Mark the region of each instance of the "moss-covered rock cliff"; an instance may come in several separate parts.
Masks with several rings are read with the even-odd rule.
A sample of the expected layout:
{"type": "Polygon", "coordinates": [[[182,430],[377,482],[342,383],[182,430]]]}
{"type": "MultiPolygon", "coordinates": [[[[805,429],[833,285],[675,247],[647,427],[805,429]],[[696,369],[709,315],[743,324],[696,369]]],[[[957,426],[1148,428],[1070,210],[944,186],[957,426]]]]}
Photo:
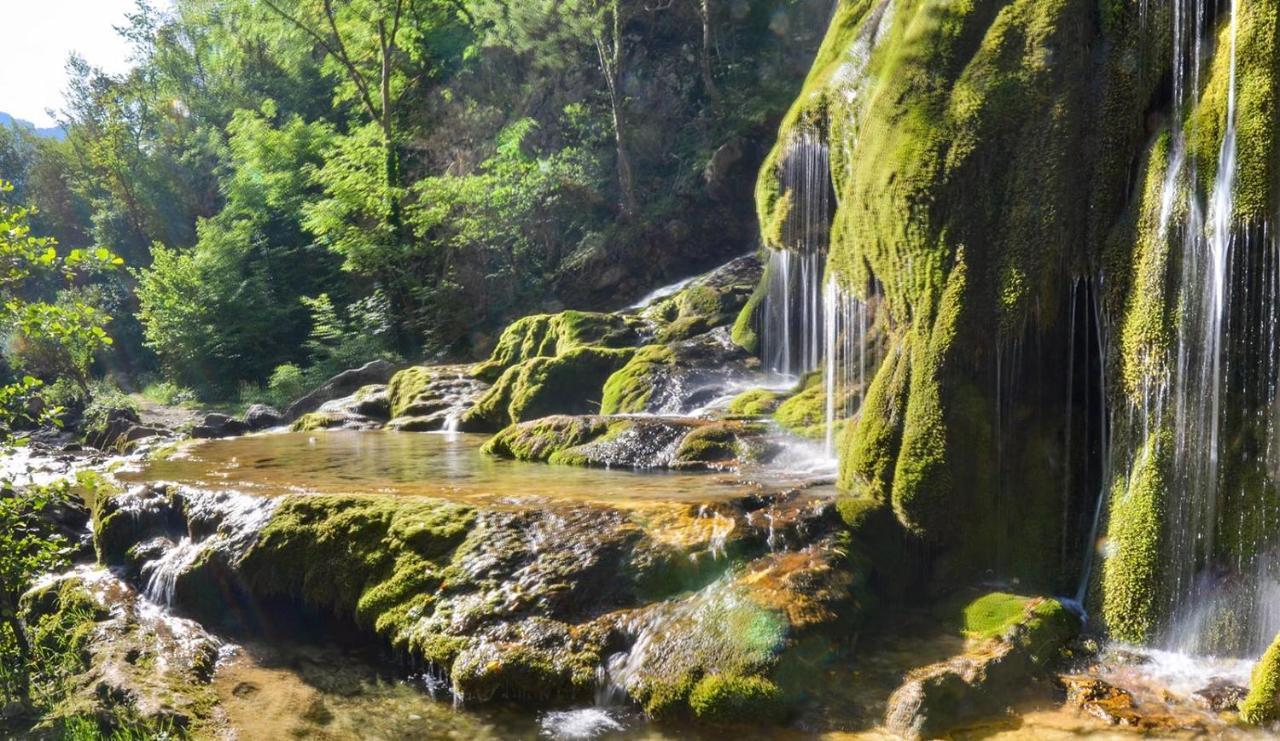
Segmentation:
{"type": "MultiPolygon", "coordinates": [[[[892,505],[897,525],[918,549],[934,580],[993,571],[1046,587],[1064,587],[1081,572],[1093,505],[1103,488],[1111,490],[1109,514],[1115,548],[1098,587],[1121,635],[1137,640],[1151,636],[1166,604],[1157,599],[1163,531],[1161,451],[1139,457],[1137,450],[1159,444],[1120,424],[1113,434],[1114,482],[1098,482],[1097,444],[1087,453],[1079,442],[1102,394],[1113,411],[1135,407],[1168,370],[1179,319],[1178,258],[1164,229],[1187,219],[1186,208],[1169,213],[1166,182],[1174,176],[1186,197],[1202,204],[1210,197],[1227,123],[1234,57],[1237,164],[1231,225],[1239,245],[1277,213],[1277,3],[1242,3],[1233,33],[1228,12],[1209,13],[1203,47],[1212,53],[1201,77],[1174,111],[1173,9],[1169,4],[1086,0],[846,0],[839,5],[821,50],[757,182],[757,205],[765,241],[772,249],[804,249],[790,223],[812,212],[785,174],[798,140],[815,135],[826,144],[836,205],[832,213],[827,273],[849,293],[881,296],[890,340],[857,419],[842,438],[841,488],[892,505]],[[1172,131],[1198,175],[1171,174],[1172,131]],[[1141,458],[1146,469],[1130,473],[1127,466],[1141,458]]],[[[1227,478],[1264,493],[1254,473],[1226,471],[1227,478]]],[[[743,312],[738,333],[753,338],[759,317],[743,312]]],[[[1222,546],[1248,556],[1262,539],[1222,546]]],[[[1232,510],[1247,520],[1255,514],[1246,500],[1232,510]]],[[[1245,451],[1256,436],[1242,421],[1245,451]]]]}

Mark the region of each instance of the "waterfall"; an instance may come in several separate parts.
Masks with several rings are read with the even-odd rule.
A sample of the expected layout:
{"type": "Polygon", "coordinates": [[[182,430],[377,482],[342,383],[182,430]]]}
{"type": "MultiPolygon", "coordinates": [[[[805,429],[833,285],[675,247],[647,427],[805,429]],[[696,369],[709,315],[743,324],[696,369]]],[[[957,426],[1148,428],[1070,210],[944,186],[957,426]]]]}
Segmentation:
{"type": "Polygon", "coordinates": [[[765,370],[786,377],[798,377],[822,367],[825,398],[825,432],[824,451],[828,459],[835,458],[837,422],[851,418],[860,406],[866,386],[869,355],[868,338],[871,321],[870,303],[839,286],[833,275],[824,280],[830,235],[831,193],[829,150],[817,131],[802,127],[789,142],[783,171],[785,191],[793,201],[792,210],[784,229],[784,242],[794,249],[769,250],[762,328],[765,370]]]}
{"type": "Polygon", "coordinates": [[[851,419],[860,408],[866,392],[868,376],[868,359],[876,366],[879,360],[869,346],[873,296],[866,301],[843,289],[834,278],[829,278],[824,285],[824,350],[825,432],[824,451],[829,458],[836,458],[836,430],[838,422],[851,419]]]}
{"type": "Polygon", "coordinates": [[[821,280],[826,266],[832,206],[829,151],[819,132],[809,127],[801,127],[792,135],[783,164],[783,186],[792,206],[781,235],[788,249],[770,250],[766,271],[767,281],[762,332],[765,367],[771,372],[787,376],[798,376],[813,370],[821,363],[823,328],[821,280]]]}
{"type": "Polygon", "coordinates": [[[1280,575],[1275,564],[1280,545],[1275,526],[1277,466],[1275,440],[1280,432],[1280,406],[1277,395],[1280,283],[1280,247],[1266,225],[1241,225],[1236,213],[1237,145],[1237,42],[1240,0],[1231,0],[1227,9],[1228,78],[1225,122],[1216,171],[1203,196],[1194,158],[1190,156],[1182,116],[1202,87],[1203,45],[1214,23],[1208,0],[1173,0],[1173,115],[1168,164],[1159,202],[1159,233],[1177,264],[1173,347],[1165,358],[1158,349],[1141,359],[1142,383],[1130,400],[1128,437],[1109,455],[1117,482],[1129,474],[1141,443],[1163,428],[1170,433],[1164,530],[1164,622],[1158,640],[1165,648],[1193,655],[1257,655],[1280,629],[1280,575]]]}

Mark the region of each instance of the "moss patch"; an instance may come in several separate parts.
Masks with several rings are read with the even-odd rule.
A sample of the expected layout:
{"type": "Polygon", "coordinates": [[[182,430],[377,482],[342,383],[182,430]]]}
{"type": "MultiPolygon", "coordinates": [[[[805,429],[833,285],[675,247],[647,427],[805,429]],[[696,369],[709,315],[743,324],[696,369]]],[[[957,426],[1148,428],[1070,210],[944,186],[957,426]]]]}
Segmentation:
{"type": "Polygon", "coordinates": [[[688,703],[695,716],[700,720],[723,724],[776,724],[785,717],[787,709],[782,700],[781,691],[773,682],[761,677],[746,677],[719,675],[711,675],[700,680],[690,693],[688,703]]]}
{"type": "Polygon", "coordinates": [[[1264,654],[1253,670],[1249,694],[1240,705],[1240,717],[1244,722],[1256,725],[1268,724],[1280,720],[1280,635],[1264,654]]]}
{"type": "Polygon", "coordinates": [[[641,320],[625,315],[575,311],[566,311],[558,314],[533,315],[516,321],[504,331],[488,361],[477,366],[474,372],[476,376],[490,382],[497,381],[507,369],[534,358],[561,356],[575,349],[587,347],[612,348],[627,347],[638,343],[641,320]]]}
{"type": "Polygon", "coordinates": [[[635,352],[630,349],[611,349],[586,346],[576,348],[556,357],[538,356],[509,367],[486,393],[460,420],[461,429],[469,431],[495,431],[510,424],[554,414],[583,414],[597,411],[596,406],[600,404],[605,382],[631,360],[635,352]]]}
{"type": "Polygon", "coordinates": [[[644,412],[654,390],[653,375],[667,371],[675,362],[675,353],[666,345],[652,345],[641,348],[622,368],[608,378],[604,386],[600,410],[602,414],[620,414],[644,412]]]}

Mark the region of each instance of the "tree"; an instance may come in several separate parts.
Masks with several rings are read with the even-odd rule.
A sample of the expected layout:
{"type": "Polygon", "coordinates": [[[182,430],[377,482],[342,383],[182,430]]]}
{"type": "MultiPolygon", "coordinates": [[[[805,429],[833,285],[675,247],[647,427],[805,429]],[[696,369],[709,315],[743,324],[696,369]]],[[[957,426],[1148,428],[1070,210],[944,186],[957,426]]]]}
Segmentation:
{"type": "Polygon", "coordinates": [[[320,196],[312,176],[335,137],[327,123],[306,123],[294,115],[277,125],[275,104],[268,102],[258,111],[239,111],[228,126],[228,165],[221,188],[226,205],[216,216],[199,221],[196,246],[185,250],[154,244],[151,267],[137,271],[139,307],[147,346],[157,354],[165,370],[180,384],[222,396],[234,391],[238,381],[262,382],[276,365],[297,358],[308,327],[308,314],[298,298],[332,289],[339,280],[338,257],[316,244],[315,237],[300,224],[306,203],[320,196]]]}
{"type": "Polygon", "coordinates": [[[701,72],[704,90],[707,96],[714,100],[719,98],[719,92],[714,79],[714,75],[712,66],[714,50],[714,0],[699,0],[699,7],[702,24],[702,52],[700,58],[701,72]]]}
{"type": "MultiPolygon", "coordinates": [[[[104,329],[108,318],[95,308],[73,298],[58,302],[28,298],[39,289],[37,280],[70,282],[78,275],[114,268],[122,261],[106,250],[73,250],[62,256],[52,238],[32,236],[29,225],[30,209],[9,205],[0,197],[0,323],[20,341],[40,344],[62,354],[60,369],[84,384],[93,354],[111,342],[104,329]]],[[[66,563],[69,545],[54,532],[45,514],[58,490],[34,488],[17,490],[0,481],[0,691],[24,704],[29,701],[32,648],[18,615],[18,601],[37,577],[66,563]]],[[[35,403],[43,384],[41,379],[28,375],[0,382],[0,445],[12,444],[8,431],[18,424],[55,419],[59,410],[35,403]]],[[[12,185],[0,180],[0,196],[12,192],[12,185]]]]}
{"type": "Polygon", "coordinates": [[[384,158],[383,167],[386,220],[397,232],[402,224],[400,200],[402,186],[401,159],[399,149],[396,107],[405,85],[403,55],[411,61],[416,55],[413,42],[416,38],[415,27],[406,21],[416,20],[417,3],[412,0],[314,0],[294,3],[289,7],[279,0],[259,0],[266,8],[311,40],[324,53],[346,82],[347,94],[354,99],[380,131],[384,158]]]}
{"type": "MultiPolygon", "coordinates": [[[[71,295],[63,300],[31,299],[29,295],[40,290],[36,280],[72,282],[77,277],[114,268],[124,261],[102,248],[91,250],[74,249],[62,256],[53,238],[32,236],[28,222],[32,209],[0,204],[0,325],[11,337],[11,345],[19,348],[17,357],[10,357],[10,363],[20,368],[31,360],[22,355],[24,350],[34,349],[43,359],[42,369],[50,375],[68,377],[86,388],[90,364],[95,354],[112,342],[105,329],[111,318],[94,306],[71,295]]],[[[41,380],[30,375],[3,386],[12,405],[25,395],[14,390],[36,391],[41,380]]],[[[13,186],[0,180],[0,194],[11,192],[13,186]]],[[[15,406],[11,406],[4,414],[16,415],[15,406]]],[[[0,422],[11,423],[13,419],[0,418],[0,422]]]]}
{"type": "Polygon", "coordinates": [[[634,216],[639,210],[632,164],[626,98],[622,88],[627,69],[627,51],[624,33],[639,4],[629,0],[478,0],[476,15],[488,25],[490,41],[499,41],[533,57],[538,65],[550,68],[571,67],[579,58],[575,51],[584,41],[589,44],[599,69],[609,104],[616,149],[616,171],[619,190],[619,207],[624,217],[634,216]]]}

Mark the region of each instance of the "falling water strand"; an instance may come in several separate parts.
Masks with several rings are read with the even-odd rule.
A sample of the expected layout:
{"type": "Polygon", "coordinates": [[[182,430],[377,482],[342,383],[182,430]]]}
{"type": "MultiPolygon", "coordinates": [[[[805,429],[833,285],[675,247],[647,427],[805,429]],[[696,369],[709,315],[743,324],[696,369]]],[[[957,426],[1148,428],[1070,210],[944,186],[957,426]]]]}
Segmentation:
{"type": "Polygon", "coordinates": [[[830,460],[836,457],[836,433],[840,422],[852,419],[860,409],[866,392],[867,362],[878,364],[879,359],[870,344],[871,313],[876,302],[875,293],[866,301],[845,290],[833,279],[828,279],[824,286],[824,320],[825,336],[824,349],[825,437],[824,452],[830,460]]]}
{"type": "Polygon", "coordinates": [[[763,346],[766,370],[785,376],[797,376],[815,369],[821,362],[823,333],[822,314],[822,280],[829,242],[831,210],[831,186],[828,148],[819,132],[809,127],[802,127],[791,136],[783,163],[783,187],[793,203],[782,234],[786,249],[770,250],[764,303],[763,346]]]}

